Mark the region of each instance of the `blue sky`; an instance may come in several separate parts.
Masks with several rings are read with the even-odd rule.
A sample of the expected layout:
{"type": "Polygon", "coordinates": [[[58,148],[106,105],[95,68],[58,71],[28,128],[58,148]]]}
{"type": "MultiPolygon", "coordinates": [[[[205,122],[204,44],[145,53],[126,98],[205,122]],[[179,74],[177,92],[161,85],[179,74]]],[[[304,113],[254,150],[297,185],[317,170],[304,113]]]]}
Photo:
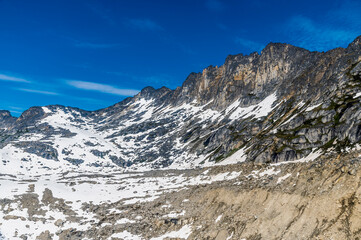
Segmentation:
{"type": "Polygon", "coordinates": [[[180,86],[190,72],[198,72],[210,65],[222,65],[228,54],[249,53],[261,50],[268,42],[285,42],[311,50],[324,51],[340,46],[344,47],[361,33],[361,1],[308,1],[214,0],[188,0],[176,1],[134,0],[130,1],[116,0],[54,0],[50,1],[0,0],[0,109],[10,110],[15,117],[31,106],[58,104],[92,110],[106,107],[133,95],[146,86],[175,88],[180,86]]]}

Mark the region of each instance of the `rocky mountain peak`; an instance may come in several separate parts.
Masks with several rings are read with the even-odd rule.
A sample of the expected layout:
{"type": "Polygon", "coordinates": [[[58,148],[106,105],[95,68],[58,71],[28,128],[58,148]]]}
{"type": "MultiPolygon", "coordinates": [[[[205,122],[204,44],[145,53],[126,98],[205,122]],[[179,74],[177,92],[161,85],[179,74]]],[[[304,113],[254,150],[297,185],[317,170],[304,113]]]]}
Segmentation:
{"type": "Polygon", "coordinates": [[[361,51],[361,35],[359,36],[352,42],[348,45],[348,49],[352,51],[361,51]]]}
{"type": "Polygon", "coordinates": [[[32,107],[22,113],[18,119],[17,117],[16,124],[16,125],[21,126],[31,125],[35,123],[38,120],[42,118],[45,114],[44,110],[42,107],[34,106],[36,107],[32,107]]]}
{"type": "Polygon", "coordinates": [[[10,111],[6,110],[0,110],[0,119],[12,117],[10,111]]]}
{"type": "Polygon", "coordinates": [[[151,94],[155,92],[155,88],[151,87],[152,86],[148,86],[144,88],[143,88],[140,93],[142,95],[146,95],[151,94]]]}
{"type": "MultiPolygon", "coordinates": [[[[283,97],[289,93],[295,91],[293,85],[297,85],[300,81],[308,72],[323,71],[327,68],[324,61],[319,60],[323,58],[332,58],[328,62],[334,62],[339,58],[345,54],[343,49],[336,49],[325,53],[311,52],[306,49],[283,43],[269,43],[259,54],[255,52],[248,55],[239,54],[235,55],[228,55],[223,66],[210,66],[198,73],[193,72],[187,77],[182,86],[173,91],[167,91],[166,101],[174,105],[179,105],[184,103],[197,102],[197,104],[205,104],[212,101],[209,107],[220,110],[226,107],[237,99],[241,99],[241,104],[245,107],[256,103],[273,92],[277,91],[283,97]]],[[[306,80],[314,84],[321,80],[322,75],[321,73],[306,80]]],[[[145,89],[141,95],[147,96],[154,91],[153,87],[149,89],[145,89]]],[[[358,40],[354,40],[354,45],[357,44],[358,40]]]]}
{"type": "Polygon", "coordinates": [[[123,167],[143,165],[153,169],[177,165],[206,162],[210,164],[226,159],[237,151],[244,151],[241,159],[245,161],[270,162],[291,161],[307,156],[315,149],[320,151],[328,147],[327,143],[334,142],[342,147],[346,144],[358,144],[361,138],[360,124],[359,99],[361,95],[360,74],[361,51],[352,50],[361,43],[357,38],[348,49],[339,48],[323,53],[313,52],[287,44],[279,43],[269,43],[261,53],[229,55],[222,66],[209,66],[201,72],[190,74],[181,86],[174,90],[163,87],[158,89],[147,87],[134,97],[130,97],[110,107],[93,112],[89,112],[74,108],[59,106],[33,107],[26,111],[17,119],[11,118],[8,112],[2,112],[3,118],[13,119],[5,122],[4,129],[14,129],[3,133],[3,146],[14,146],[40,158],[53,159],[75,165],[99,166],[103,164],[109,166],[113,164],[123,167]]]}
{"type": "Polygon", "coordinates": [[[12,116],[10,112],[11,111],[4,110],[0,110],[0,128],[5,128],[9,126],[14,122],[15,122],[17,118],[12,116]]]}
{"type": "Polygon", "coordinates": [[[158,89],[156,89],[150,86],[143,88],[139,94],[136,96],[141,97],[147,99],[158,99],[162,97],[166,94],[171,92],[172,91],[168,88],[164,87],[164,86],[158,89]]]}
{"type": "Polygon", "coordinates": [[[361,146],[361,53],[359,36],[347,49],[339,48],[320,53],[280,43],[271,43],[260,53],[229,55],[223,66],[210,66],[198,73],[191,73],[181,87],[175,89],[146,87],[138,94],[107,108],[90,112],[75,108],[56,105],[29,108],[17,120],[7,111],[0,111],[0,190],[0,239],[128,239],[326,239],[355,239],[361,237],[358,223],[360,206],[361,146]]]}
{"type": "Polygon", "coordinates": [[[274,42],[269,42],[261,52],[262,55],[262,53],[273,52],[281,52],[293,50],[304,51],[309,52],[309,50],[286,43],[274,42]]]}
{"type": "Polygon", "coordinates": [[[44,114],[45,113],[42,107],[34,106],[36,107],[32,107],[27,110],[23,112],[19,118],[19,120],[21,120],[27,118],[32,118],[40,116],[44,114]]]}

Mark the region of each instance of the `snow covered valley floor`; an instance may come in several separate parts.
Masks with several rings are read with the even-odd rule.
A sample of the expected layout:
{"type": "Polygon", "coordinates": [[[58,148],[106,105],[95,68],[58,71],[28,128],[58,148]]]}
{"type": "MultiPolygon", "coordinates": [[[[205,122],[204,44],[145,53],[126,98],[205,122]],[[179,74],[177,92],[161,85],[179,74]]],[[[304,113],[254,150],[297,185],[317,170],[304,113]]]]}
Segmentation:
{"type": "Polygon", "coordinates": [[[311,239],[322,236],[328,239],[347,239],[347,236],[358,236],[361,232],[361,222],[360,152],[342,156],[323,156],[313,161],[271,165],[246,163],[189,170],[164,170],[144,172],[114,172],[105,174],[90,172],[68,172],[36,176],[24,176],[0,175],[0,239],[181,239],[311,239]]]}

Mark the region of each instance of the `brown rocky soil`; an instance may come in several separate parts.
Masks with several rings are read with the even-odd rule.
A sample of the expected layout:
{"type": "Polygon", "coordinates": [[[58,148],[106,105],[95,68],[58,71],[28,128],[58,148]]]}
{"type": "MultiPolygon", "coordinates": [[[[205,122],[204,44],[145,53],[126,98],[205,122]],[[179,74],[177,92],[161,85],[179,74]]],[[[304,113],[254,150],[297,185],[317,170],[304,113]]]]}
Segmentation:
{"type": "MultiPolygon", "coordinates": [[[[217,182],[179,189],[175,192],[165,193],[154,201],[125,205],[123,201],[101,205],[83,204],[83,210],[94,214],[94,219],[89,229],[80,231],[75,228],[61,229],[64,224],[63,220],[59,220],[54,223],[60,230],[55,234],[50,234],[46,229],[35,239],[122,239],[111,236],[117,233],[126,231],[141,239],[151,239],[173,231],[177,231],[185,226],[190,226],[192,230],[187,239],[214,239],[218,240],[245,239],[249,240],[266,239],[361,239],[361,185],[360,152],[355,152],[351,154],[333,155],[325,155],[314,161],[305,163],[292,163],[273,165],[246,163],[237,165],[221,166],[209,168],[209,174],[228,172],[242,172],[238,178],[228,181],[217,182]],[[119,209],[117,213],[111,212],[110,209],[119,209]],[[128,219],[120,224],[119,219],[128,219]]],[[[53,197],[51,189],[47,189],[41,197],[31,191],[33,186],[29,185],[29,192],[19,197],[15,200],[1,201],[0,210],[11,201],[19,201],[21,205],[36,222],[36,216],[47,215],[40,210],[40,206],[48,206],[52,209],[57,209],[67,216],[66,221],[77,222],[78,218],[63,199],[53,197]]],[[[205,169],[193,170],[191,174],[195,176],[205,169]]],[[[7,215],[6,219],[17,219],[17,216],[7,215]]],[[[154,172],[156,176],[162,172],[154,172]]]]}

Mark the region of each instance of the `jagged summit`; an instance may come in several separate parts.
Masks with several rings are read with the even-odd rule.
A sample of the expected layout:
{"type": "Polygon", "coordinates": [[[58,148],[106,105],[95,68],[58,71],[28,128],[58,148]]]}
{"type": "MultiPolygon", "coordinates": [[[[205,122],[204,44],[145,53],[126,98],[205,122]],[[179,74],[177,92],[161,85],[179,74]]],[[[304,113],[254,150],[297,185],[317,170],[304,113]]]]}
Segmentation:
{"type": "Polygon", "coordinates": [[[295,51],[311,52],[310,51],[304,48],[299,47],[286,43],[275,42],[271,42],[267,44],[263,50],[262,50],[260,55],[265,54],[269,54],[275,52],[295,51]]]}
{"type": "Polygon", "coordinates": [[[16,117],[13,117],[9,111],[5,110],[0,110],[0,128],[4,128],[9,126],[9,125],[13,124],[14,121],[16,121],[16,117]]]}
{"type": "Polygon", "coordinates": [[[347,48],[351,50],[352,51],[360,50],[361,48],[361,35],[357,37],[354,41],[349,44],[347,48]]]}
{"type": "Polygon", "coordinates": [[[11,113],[9,111],[5,110],[0,110],[0,117],[11,117],[11,113]]]}
{"type": "Polygon", "coordinates": [[[164,86],[158,89],[154,89],[154,88],[149,86],[144,88],[143,88],[139,94],[136,96],[142,97],[147,99],[154,98],[159,98],[172,91],[169,88],[165,87],[164,86]]]}
{"type": "MultiPolygon", "coordinates": [[[[155,89],[151,86],[144,87],[138,95],[134,96],[149,98],[158,98],[165,95],[172,95],[169,97],[176,101],[174,98],[183,96],[187,94],[194,95],[197,91],[199,92],[203,90],[198,88],[203,84],[195,84],[204,78],[204,75],[211,74],[221,75],[225,68],[231,71],[237,71],[237,69],[233,69],[233,67],[238,67],[242,66],[244,68],[251,64],[259,67],[262,63],[264,67],[271,67],[266,65],[281,64],[285,61],[291,61],[296,58],[292,63],[296,65],[297,58],[302,58],[302,64],[307,64],[307,67],[313,66],[314,63],[318,61],[320,57],[324,56],[329,57],[334,57],[326,55],[341,54],[344,54],[345,49],[341,48],[332,49],[327,52],[316,52],[318,51],[311,52],[307,49],[295,46],[290,44],[277,42],[270,42],[265,47],[260,54],[258,52],[254,52],[248,55],[239,54],[233,55],[228,55],[223,65],[219,67],[210,65],[201,72],[194,72],[190,73],[183,83],[181,87],[177,87],[174,91],[164,86],[158,89],[155,89]],[[192,89],[192,94],[188,91],[192,89]]],[[[355,40],[348,45],[347,49],[351,51],[356,51],[361,50],[361,36],[358,36],[355,40]]],[[[257,76],[253,75],[253,79],[247,79],[245,76],[242,78],[243,71],[239,75],[235,75],[235,79],[241,80],[258,81],[257,76]]],[[[281,74],[288,70],[287,68],[280,68],[275,66],[276,71],[281,74]]],[[[189,96],[187,97],[188,101],[194,100],[189,96]]],[[[122,101],[126,102],[130,100],[127,98],[122,101]]],[[[254,69],[251,70],[259,71],[263,69],[254,69]]],[[[304,68],[304,65],[297,70],[304,68]]],[[[116,104],[117,105],[121,104],[121,102],[116,104]]]]}
{"type": "Polygon", "coordinates": [[[19,118],[15,118],[7,111],[0,111],[0,151],[4,157],[9,152],[18,152],[12,157],[11,164],[4,160],[2,168],[6,171],[42,171],[48,168],[74,168],[121,167],[135,169],[174,168],[184,168],[249,161],[260,162],[278,162],[295,160],[323,154],[329,151],[341,151],[358,146],[361,139],[361,114],[360,110],[361,84],[361,53],[359,36],[347,49],[339,48],[323,53],[313,52],[287,44],[279,43],[269,43],[262,52],[248,55],[229,55],[222,66],[209,66],[200,73],[191,73],[180,87],[175,89],[146,87],[134,97],[130,97],[112,106],[95,111],[86,111],[76,108],[60,106],[33,107],[24,112],[19,118]],[[26,165],[18,159],[28,159],[26,165]]]}
{"type": "Polygon", "coordinates": [[[175,89],[146,87],[136,95],[106,108],[95,111],[86,111],[76,108],[57,105],[30,108],[18,118],[12,117],[9,111],[0,111],[0,186],[2,197],[0,201],[0,238],[79,239],[117,238],[126,239],[158,239],[180,237],[191,239],[280,239],[340,237],[347,240],[352,234],[359,237],[358,212],[360,195],[361,111],[361,62],[360,37],[346,48],[337,48],[324,53],[313,52],[286,44],[271,43],[261,52],[248,55],[229,55],[222,66],[209,66],[199,73],[191,73],[180,87],[175,89]]]}

